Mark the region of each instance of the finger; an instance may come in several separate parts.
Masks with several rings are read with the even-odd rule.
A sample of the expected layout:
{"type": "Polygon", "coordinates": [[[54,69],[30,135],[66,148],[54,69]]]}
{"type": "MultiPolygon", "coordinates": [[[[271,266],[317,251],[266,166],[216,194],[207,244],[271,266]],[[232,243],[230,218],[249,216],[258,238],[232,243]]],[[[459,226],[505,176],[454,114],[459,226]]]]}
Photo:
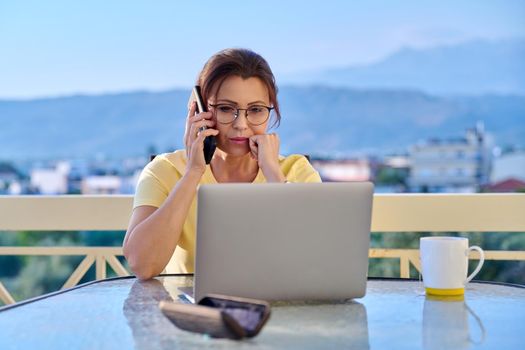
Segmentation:
{"type": "Polygon", "coordinates": [[[210,129],[205,129],[201,131],[199,131],[197,138],[204,138],[210,136],[215,136],[220,133],[219,132],[217,129],[208,128],[210,129]]]}
{"type": "Polygon", "coordinates": [[[205,119],[200,121],[199,121],[192,124],[192,127],[196,129],[196,130],[200,130],[203,127],[211,128],[215,126],[215,121],[211,120],[207,120],[205,119]]]}
{"type": "Polygon", "coordinates": [[[196,139],[195,138],[194,143],[196,143],[203,144],[204,138],[208,137],[209,136],[215,136],[219,134],[219,131],[215,129],[208,129],[198,132],[196,139]]]}
{"type": "Polygon", "coordinates": [[[272,136],[272,141],[273,147],[277,149],[277,152],[280,146],[280,141],[279,136],[275,133],[273,133],[272,136]]]}
{"type": "Polygon", "coordinates": [[[215,122],[212,118],[212,114],[209,112],[204,112],[206,113],[201,113],[191,117],[188,120],[188,124],[189,124],[187,128],[189,130],[188,134],[188,141],[191,143],[194,139],[199,128],[206,126],[211,127],[215,126],[215,122]],[[213,121],[213,123],[209,123],[203,122],[201,121],[206,121],[208,120],[213,121]],[[195,128],[195,123],[200,123],[195,128]]]}
{"type": "Polygon", "coordinates": [[[249,140],[250,147],[255,146],[257,146],[259,141],[259,135],[254,135],[250,137],[249,140]]]}
{"type": "Polygon", "coordinates": [[[200,131],[208,129],[212,129],[215,125],[216,124],[212,121],[205,120],[200,122],[192,124],[190,132],[190,143],[194,141],[198,135],[200,131]]]}
{"type": "Polygon", "coordinates": [[[196,111],[196,103],[197,102],[193,101],[189,104],[188,114],[187,119],[189,119],[195,115],[196,111]]]}
{"type": "Polygon", "coordinates": [[[189,95],[188,102],[187,107],[188,105],[188,109],[190,108],[191,104],[195,102],[196,101],[195,96],[192,90],[189,95]]]}
{"type": "Polygon", "coordinates": [[[258,159],[258,146],[254,141],[250,140],[249,145],[250,149],[250,153],[253,159],[256,160],[258,159]]]}
{"type": "Polygon", "coordinates": [[[251,157],[253,158],[251,159],[257,160],[258,158],[258,151],[256,146],[252,147],[250,145],[250,152],[249,152],[251,157]]]}
{"type": "Polygon", "coordinates": [[[192,134],[190,118],[195,114],[196,106],[195,100],[194,102],[190,100],[188,106],[188,114],[186,120],[185,132],[184,137],[184,143],[187,149],[190,144],[191,144],[191,134],[192,134]]]}
{"type": "Polygon", "coordinates": [[[249,140],[249,146],[251,151],[252,149],[252,151],[257,149],[258,148],[258,144],[256,142],[253,138],[254,137],[250,137],[249,140]]]}
{"type": "Polygon", "coordinates": [[[190,123],[194,123],[203,120],[211,120],[213,116],[213,113],[209,112],[201,112],[203,113],[198,113],[193,116],[189,117],[188,122],[190,123]]]}

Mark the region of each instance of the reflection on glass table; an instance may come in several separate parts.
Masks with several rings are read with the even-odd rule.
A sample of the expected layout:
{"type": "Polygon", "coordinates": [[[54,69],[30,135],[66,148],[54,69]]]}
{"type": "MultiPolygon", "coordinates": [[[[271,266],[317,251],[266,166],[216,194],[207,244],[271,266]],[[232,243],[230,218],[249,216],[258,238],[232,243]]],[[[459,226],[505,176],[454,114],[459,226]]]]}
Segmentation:
{"type": "Polygon", "coordinates": [[[466,349],[473,345],[478,345],[483,344],[486,332],[484,328],[483,323],[474,311],[466,303],[463,296],[455,297],[437,297],[427,296],[424,302],[423,313],[423,344],[425,349],[466,349]],[[477,333],[477,337],[473,337],[475,333],[477,333]]]}

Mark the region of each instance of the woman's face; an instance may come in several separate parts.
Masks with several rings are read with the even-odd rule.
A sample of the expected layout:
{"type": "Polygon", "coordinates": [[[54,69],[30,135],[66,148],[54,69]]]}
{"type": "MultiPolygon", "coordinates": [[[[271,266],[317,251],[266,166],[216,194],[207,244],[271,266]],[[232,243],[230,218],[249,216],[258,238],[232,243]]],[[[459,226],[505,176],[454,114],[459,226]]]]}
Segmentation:
{"type": "MultiPolygon", "coordinates": [[[[209,104],[215,105],[220,104],[225,104],[238,108],[245,109],[255,105],[270,106],[270,102],[268,90],[266,86],[259,78],[253,77],[245,79],[238,76],[232,76],[225,79],[215,97],[209,100],[209,104]]],[[[215,128],[220,131],[216,138],[218,147],[225,152],[234,156],[241,156],[245,155],[250,151],[249,144],[249,137],[254,135],[266,133],[269,120],[260,125],[253,125],[248,122],[245,115],[245,111],[241,109],[237,118],[231,124],[224,124],[217,122],[215,128]]],[[[209,109],[214,112],[214,107],[209,109]]]]}

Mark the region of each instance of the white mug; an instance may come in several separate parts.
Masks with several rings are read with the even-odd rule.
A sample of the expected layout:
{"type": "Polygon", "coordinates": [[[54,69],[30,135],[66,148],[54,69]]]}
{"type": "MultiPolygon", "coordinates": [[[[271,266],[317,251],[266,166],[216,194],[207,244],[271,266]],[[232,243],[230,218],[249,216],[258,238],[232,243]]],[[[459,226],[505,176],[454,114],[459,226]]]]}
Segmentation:
{"type": "Polygon", "coordinates": [[[460,295],[464,294],[465,285],[479,272],[484,262],[484,254],[482,249],[477,246],[468,247],[468,239],[459,237],[425,237],[420,239],[420,258],[423,278],[423,282],[427,294],[434,295],[460,295]],[[471,275],[467,277],[468,267],[468,257],[471,250],[475,250],[479,252],[480,258],[478,265],[471,275]]]}

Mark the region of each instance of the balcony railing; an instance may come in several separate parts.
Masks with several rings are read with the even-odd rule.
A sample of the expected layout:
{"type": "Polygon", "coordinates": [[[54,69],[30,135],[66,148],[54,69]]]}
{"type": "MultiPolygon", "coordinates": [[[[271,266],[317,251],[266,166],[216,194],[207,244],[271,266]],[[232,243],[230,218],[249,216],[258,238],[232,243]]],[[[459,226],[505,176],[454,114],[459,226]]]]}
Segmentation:
{"type": "MultiPolygon", "coordinates": [[[[525,232],[525,194],[379,194],[374,196],[372,223],[372,231],[385,233],[394,232],[525,232]]],[[[125,230],[132,210],[132,196],[118,196],[0,196],[0,230],[7,231],[31,230],[36,231],[58,231],[87,230],[92,231],[125,230]]],[[[121,247],[47,247],[0,247],[0,255],[55,255],[66,256],[79,255],[85,257],[61,288],[68,288],[76,285],[92,265],[96,265],[96,279],[105,279],[108,264],[118,276],[130,275],[116,257],[123,255],[121,247]]],[[[395,258],[400,260],[400,277],[408,278],[411,264],[420,272],[419,251],[415,249],[382,249],[372,248],[369,253],[370,258],[395,258]]],[[[485,251],[486,260],[525,260],[525,251],[498,251],[485,251]]],[[[7,304],[16,302],[0,281],[0,300],[7,304]]],[[[478,258],[477,253],[472,253],[470,259],[478,258]]]]}

